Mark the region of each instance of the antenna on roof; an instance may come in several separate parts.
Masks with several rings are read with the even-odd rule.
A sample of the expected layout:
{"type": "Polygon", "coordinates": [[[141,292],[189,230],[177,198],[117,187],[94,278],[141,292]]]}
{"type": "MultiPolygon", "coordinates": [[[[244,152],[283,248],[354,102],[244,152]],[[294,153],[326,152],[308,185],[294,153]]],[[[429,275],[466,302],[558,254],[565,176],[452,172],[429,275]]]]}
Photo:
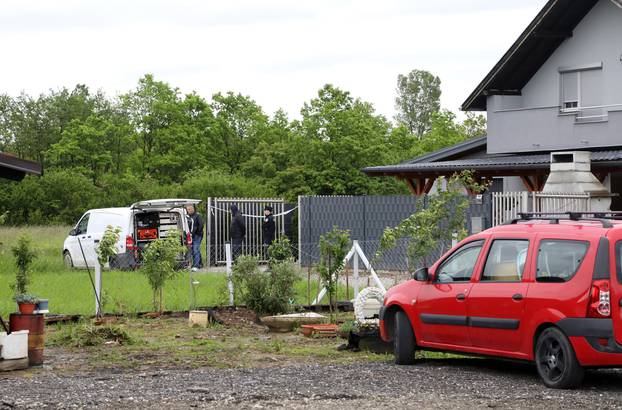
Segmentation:
{"type": "Polygon", "coordinates": [[[613,3],[620,8],[622,8],[622,0],[611,0],[612,2],[613,3]]]}

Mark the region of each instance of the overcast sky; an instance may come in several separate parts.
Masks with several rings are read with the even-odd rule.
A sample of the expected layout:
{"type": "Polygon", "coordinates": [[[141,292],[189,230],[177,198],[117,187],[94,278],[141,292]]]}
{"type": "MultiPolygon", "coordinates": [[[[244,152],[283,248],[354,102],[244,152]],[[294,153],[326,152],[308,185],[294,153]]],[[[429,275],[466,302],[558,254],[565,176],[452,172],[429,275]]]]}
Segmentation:
{"type": "Polygon", "coordinates": [[[173,1],[86,0],[1,0],[0,5],[0,57],[0,93],[18,94],[22,91],[35,95],[52,88],[72,87],[79,82],[114,95],[132,89],[143,74],[150,73],[185,92],[196,91],[208,99],[214,92],[231,90],[252,96],[269,114],[282,107],[293,117],[298,117],[303,103],[314,97],[322,84],[332,83],[373,104],[379,113],[393,118],[396,76],[416,68],[428,70],[442,78],[442,106],[455,111],[544,5],[546,0],[270,0],[173,1]]]}

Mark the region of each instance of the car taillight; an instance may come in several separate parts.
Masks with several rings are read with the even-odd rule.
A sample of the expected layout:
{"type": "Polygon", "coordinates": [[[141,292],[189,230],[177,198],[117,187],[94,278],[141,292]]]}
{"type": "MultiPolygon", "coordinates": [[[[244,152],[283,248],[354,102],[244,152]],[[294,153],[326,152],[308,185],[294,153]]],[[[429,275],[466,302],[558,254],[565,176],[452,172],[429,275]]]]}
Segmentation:
{"type": "Polygon", "coordinates": [[[133,237],[130,235],[128,235],[127,234],[125,244],[126,242],[126,250],[129,251],[135,250],[135,247],[133,237]]]}
{"type": "Polygon", "coordinates": [[[192,237],[190,233],[186,233],[186,241],[188,246],[191,246],[192,244],[192,237]]]}
{"type": "Polygon", "coordinates": [[[590,302],[588,310],[588,317],[603,318],[610,317],[611,313],[610,294],[610,285],[608,280],[597,280],[592,283],[592,287],[590,293],[590,302]]]}

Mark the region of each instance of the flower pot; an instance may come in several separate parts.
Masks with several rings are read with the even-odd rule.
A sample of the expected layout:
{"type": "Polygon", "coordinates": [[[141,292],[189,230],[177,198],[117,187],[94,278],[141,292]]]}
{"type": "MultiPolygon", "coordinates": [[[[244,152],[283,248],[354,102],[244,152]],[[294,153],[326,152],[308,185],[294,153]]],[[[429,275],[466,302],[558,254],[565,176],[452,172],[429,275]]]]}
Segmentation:
{"type": "Polygon", "coordinates": [[[21,314],[33,314],[36,304],[34,303],[18,303],[18,307],[21,314]]]}
{"type": "Polygon", "coordinates": [[[35,310],[39,312],[40,313],[47,313],[49,308],[48,305],[48,299],[39,299],[36,305],[36,306],[35,310]]]}

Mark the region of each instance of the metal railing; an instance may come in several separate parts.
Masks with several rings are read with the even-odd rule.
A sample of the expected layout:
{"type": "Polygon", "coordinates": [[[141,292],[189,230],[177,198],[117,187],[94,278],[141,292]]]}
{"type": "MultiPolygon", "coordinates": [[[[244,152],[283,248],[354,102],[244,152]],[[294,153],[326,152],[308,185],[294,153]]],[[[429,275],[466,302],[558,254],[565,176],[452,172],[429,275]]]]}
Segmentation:
{"type": "Polygon", "coordinates": [[[591,209],[591,195],[588,193],[559,193],[537,192],[528,192],[498,192],[492,193],[492,225],[496,226],[517,218],[519,213],[538,212],[589,212],[591,209]]]}

